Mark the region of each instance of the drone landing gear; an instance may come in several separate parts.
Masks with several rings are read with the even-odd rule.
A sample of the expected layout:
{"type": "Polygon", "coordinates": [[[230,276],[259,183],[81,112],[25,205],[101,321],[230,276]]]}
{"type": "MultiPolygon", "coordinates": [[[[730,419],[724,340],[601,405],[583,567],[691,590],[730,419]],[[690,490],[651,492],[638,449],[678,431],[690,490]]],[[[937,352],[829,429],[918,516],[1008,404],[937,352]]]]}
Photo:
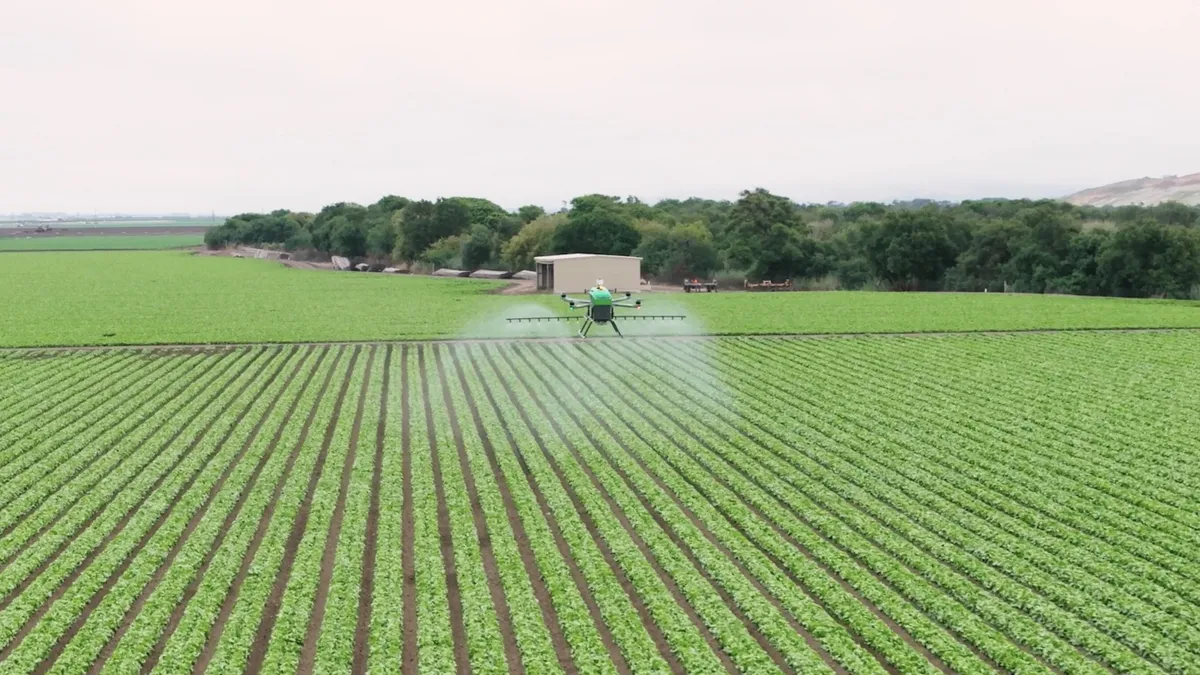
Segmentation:
{"type": "MultiPolygon", "coordinates": [[[[596,322],[590,318],[585,318],[584,321],[577,334],[580,338],[586,338],[588,335],[591,328],[596,322]]],[[[616,321],[610,320],[605,322],[612,326],[618,337],[624,337],[617,325],[616,321]]]]}

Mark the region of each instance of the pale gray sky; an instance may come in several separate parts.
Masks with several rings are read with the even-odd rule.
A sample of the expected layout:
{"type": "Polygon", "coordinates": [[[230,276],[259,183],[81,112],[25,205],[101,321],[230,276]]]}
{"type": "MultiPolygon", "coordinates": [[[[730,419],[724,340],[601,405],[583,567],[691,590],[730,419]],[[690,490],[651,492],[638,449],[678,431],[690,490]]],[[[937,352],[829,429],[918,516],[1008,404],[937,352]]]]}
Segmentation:
{"type": "Polygon", "coordinates": [[[723,0],[375,0],[203,0],[0,0],[0,211],[105,211],[314,209],[340,199],[368,203],[388,192],[413,197],[481,195],[511,208],[527,202],[552,206],[581,193],[734,198],[740,189],[761,186],[803,201],[930,197],[1047,196],[1131,177],[1200,171],[1200,39],[1200,3],[1195,0],[723,0]]]}

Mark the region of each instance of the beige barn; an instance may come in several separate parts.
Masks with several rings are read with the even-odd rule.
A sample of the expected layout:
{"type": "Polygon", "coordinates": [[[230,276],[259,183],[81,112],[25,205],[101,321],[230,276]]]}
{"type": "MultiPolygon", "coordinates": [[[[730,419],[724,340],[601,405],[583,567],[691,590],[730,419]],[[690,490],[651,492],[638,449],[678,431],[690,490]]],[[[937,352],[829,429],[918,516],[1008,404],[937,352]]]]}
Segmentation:
{"type": "Polygon", "coordinates": [[[551,290],[556,293],[582,293],[595,285],[598,279],[603,279],[605,286],[611,290],[637,292],[641,285],[640,258],[636,257],[577,253],[571,254],[540,256],[535,258],[538,290],[551,290]]]}

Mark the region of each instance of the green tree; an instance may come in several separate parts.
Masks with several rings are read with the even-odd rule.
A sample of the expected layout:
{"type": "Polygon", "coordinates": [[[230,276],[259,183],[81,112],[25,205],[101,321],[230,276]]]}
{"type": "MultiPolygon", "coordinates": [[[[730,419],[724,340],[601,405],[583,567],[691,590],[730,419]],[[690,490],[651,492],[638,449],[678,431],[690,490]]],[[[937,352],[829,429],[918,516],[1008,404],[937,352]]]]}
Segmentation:
{"type": "Polygon", "coordinates": [[[461,257],[463,268],[472,271],[482,268],[493,259],[494,247],[494,233],[485,225],[477,223],[471,226],[463,244],[461,252],[461,257]]]}
{"type": "Polygon", "coordinates": [[[314,247],[319,250],[342,255],[362,255],[365,251],[365,221],[368,209],[360,205],[346,202],[341,202],[323,207],[316,215],[309,227],[314,247]],[[360,239],[364,244],[364,249],[359,251],[356,244],[360,239]],[[335,246],[335,231],[341,231],[335,246]],[[362,232],[356,232],[361,226],[362,232]]]}
{"type": "Polygon", "coordinates": [[[545,211],[541,206],[533,205],[527,205],[519,208],[518,211],[518,215],[522,224],[527,224],[545,215],[545,211]]]}
{"type": "Polygon", "coordinates": [[[574,199],[565,223],[556,229],[553,241],[554,248],[561,253],[587,253],[628,256],[639,245],[640,235],[633,225],[632,220],[620,203],[618,198],[599,195],[590,195],[574,199]]]}
{"type": "Polygon", "coordinates": [[[508,269],[513,271],[530,270],[534,269],[534,257],[541,255],[547,255],[554,252],[553,245],[554,234],[558,226],[566,222],[566,214],[553,214],[542,216],[525,225],[518,234],[510,239],[503,245],[501,259],[508,269]]]}
{"type": "Polygon", "coordinates": [[[400,211],[400,229],[398,233],[398,246],[399,258],[405,260],[416,260],[432,243],[446,235],[440,235],[435,217],[435,204],[427,200],[411,202],[400,211]]]}
{"type": "Polygon", "coordinates": [[[289,251],[311,250],[315,248],[310,231],[306,229],[299,229],[290,237],[284,243],[284,247],[289,251]]]}
{"type": "Polygon", "coordinates": [[[435,241],[421,254],[420,259],[439,268],[446,267],[461,268],[461,251],[467,239],[466,235],[453,235],[435,241]]]}
{"type": "Polygon", "coordinates": [[[1193,226],[1200,220],[1200,208],[1192,207],[1176,201],[1168,201],[1153,206],[1148,209],[1151,216],[1158,222],[1165,225],[1193,226]]]}
{"type": "Polygon", "coordinates": [[[671,229],[666,225],[657,221],[639,220],[634,223],[640,235],[640,243],[632,254],[642,259],[641,266],[644,273],[650,276],[664,278],[672,247],[670,235],[671,229]]]}
{"type": "Polygon", "coordinates": [[[1040,205],[1021,212],[1019,218],[1023,232],[1022,236],[1010,244],[1012,252],[1009,262],[1003,266],[1002,274],[1013,283],[1018,291],[1041,293],[1052,287],[1057,280],[1071,273],[1064,265],[1073,240],[1082,230],[1072,214],[1052,205],[1040,205]]]}
{"type": "Polygon", "coordinates": [[[1079,232],[1072,238],[1061,267],[1062,275],[1051,282],[1049,292],[1083,295],[1099,295],[1105,292],[1099,269],[1099,255],[1106,245],[1110,236],[1109,232],[1101,230],[1079,232]]]}
{"type": "Polygon", "coordinates": [[[856,202],[845,208],[842,215],[844,220],[848,222],[856,222],[867,219],[877,219],[883,217],[887,211],[887,207],[884,204],[876,202],[856,202]]]}
{"type": "Polygon", "coordinates": [[[1021,241],[1028,231],[1019,224],[1005,219],[985,223],[976,233],[966,248],[958,257],[955,266],[947,272],[947,288],[951,290],[972,291],[982,291],[986,289],[1002,289],[1005,282],[1013,281],[1004,277],[1004,272],[1013,256],[1013,246],[1021,241]]]}
{"type": "Polygon", "coordinates": [[[366,238],[366,250],[371,255],[381,257],[390,255],[395,248],[397,237],[397,231],[390,219],[374,223],[368,231],[366,238]]]}
{"type": "Polygon", "coordinates": [[[720,258],[711,233],[704,224],[698,222],[677,226],[669,231],[669,254],[661,273],[670,280],[677,281],[687,278],[709,278],[720,266],[720,258]]]}
{"type": "Polygon", "coordinates": [[[462,198],[439,198],[435,203],[433,209],[433,217],[434,237],[438,239],[464,233],[472,222],[472,214],[467,201],[462,198]]]}
{"type": "Polygon", "coordinates": [[[365,221],[361,219],[351,219],[343,216],[332,221],[332,226],[330,250],[333,254],[349,257],[361,257],[366,255],[368,232],[365,221]]]}
{"type": "Polygon", "coordinates": [[[411,202],[407,198],[392,195],[388,195],[367,207],[366,222],[366,250],[368,254],[380,257],[391,255],[395,247],[398,233],[397,221],[395,221],[395,215],[411,202]]]}
{"type": "Polygon", "coordinates": [[[1097,257],[1098,275],[1107,291],[1113,295],[1139,297],[1163,296],[1177,298],[1187,298],[1195,284],[1200,284],[1200,235],[1195,231],[1176,226],[1168,226],[1152,220],[1143,221],[1120,228],[1108,238],[1097,257]]]}
{"type": "Polygon", "coordinates": [[[790,200],[760,188],[753,191],[743,191],[730,212],[727,239],[730,243],[726,256],[732,264],[748,270],[750,278],[776,280],[818,277],[828,273],[832,266],[829,247],[813,240],[809,235],[809,229],[795,204],[790,200]]]}
{"type": "Polygon", "coordinates": [[[912,290],[933,286],[941,282],[943,273],[954,264],[957,253],[950,237],[953,217],[935,207],[925,207],[917,210],[888,211],[866,244],[866,258],[875,277],[897,288],[912,290]]]}

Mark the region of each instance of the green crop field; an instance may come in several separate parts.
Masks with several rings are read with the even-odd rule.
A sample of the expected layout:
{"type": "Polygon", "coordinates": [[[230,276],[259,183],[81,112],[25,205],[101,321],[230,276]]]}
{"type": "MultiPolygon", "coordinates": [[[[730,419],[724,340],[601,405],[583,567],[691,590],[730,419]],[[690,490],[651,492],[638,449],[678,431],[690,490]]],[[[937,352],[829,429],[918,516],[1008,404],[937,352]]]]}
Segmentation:
{"type": "Polygon", "coordinates": [[[203,244],[203,234],[163,234],[161,235],[109,235],[97,236],[79,235],[12,237],[0,237],[0,252],[15,251],[90,250],[94,251],[117,250],[143,250],[181,248],[196,246],[203,244]]]}
{"type": "MultiPolygon", "coordinates": [[[[578,324],[506,324],[505,316],[566,314],[564,303],[549,295],[506,296],[492,293],[505,284],[496,282],[291,269],[270,261],[199,256],[184,252],[77,252],[16,254],[0,259],[0,346],[16,346],[356,341],[470,337],[513,337],[572,334],[578,324]]],[[[685,313],[687,321],[675,323],[629,323],[626,333],[741,334],[856,333],[1105,328],[1200,328],[1200,302],[989,294],[931,294],[826,292],[757,294],[739,292],[710,294],[646,293],[646,313],[685,313]]],[[[610,333],[604,326],[595,335],[610,333]]]]}
{"type": "MultiPolygon", "coordinates": [[[[446,343],[0,351],[0,673],[387,673],[776,672],[799,673],[1191,673],[1200,671],[1200,331],[820,338],[725,337],[613,341],[446,343]]],[[[360,288],[392,281],[313,273],[285,277],[360,288]]],[[[273,267],[228,260],[230,275],[276,275],[273,267]]],[[[164,290],[139,276],[125,288],[164,290]]]]}
{"type": "MultiPolygon", "coordinates": [[[[224,222],[224,218],[164,218],[149,218],[118,220],[111,219],[93,220],[57,221],[45,223],[52,227],[73,229],[89,228],[141,228],[184,227],[208,227],[220,225],[224,222]]],[[[4,221],[0,221],[0,227],[8,226],[4,221]]]]}

